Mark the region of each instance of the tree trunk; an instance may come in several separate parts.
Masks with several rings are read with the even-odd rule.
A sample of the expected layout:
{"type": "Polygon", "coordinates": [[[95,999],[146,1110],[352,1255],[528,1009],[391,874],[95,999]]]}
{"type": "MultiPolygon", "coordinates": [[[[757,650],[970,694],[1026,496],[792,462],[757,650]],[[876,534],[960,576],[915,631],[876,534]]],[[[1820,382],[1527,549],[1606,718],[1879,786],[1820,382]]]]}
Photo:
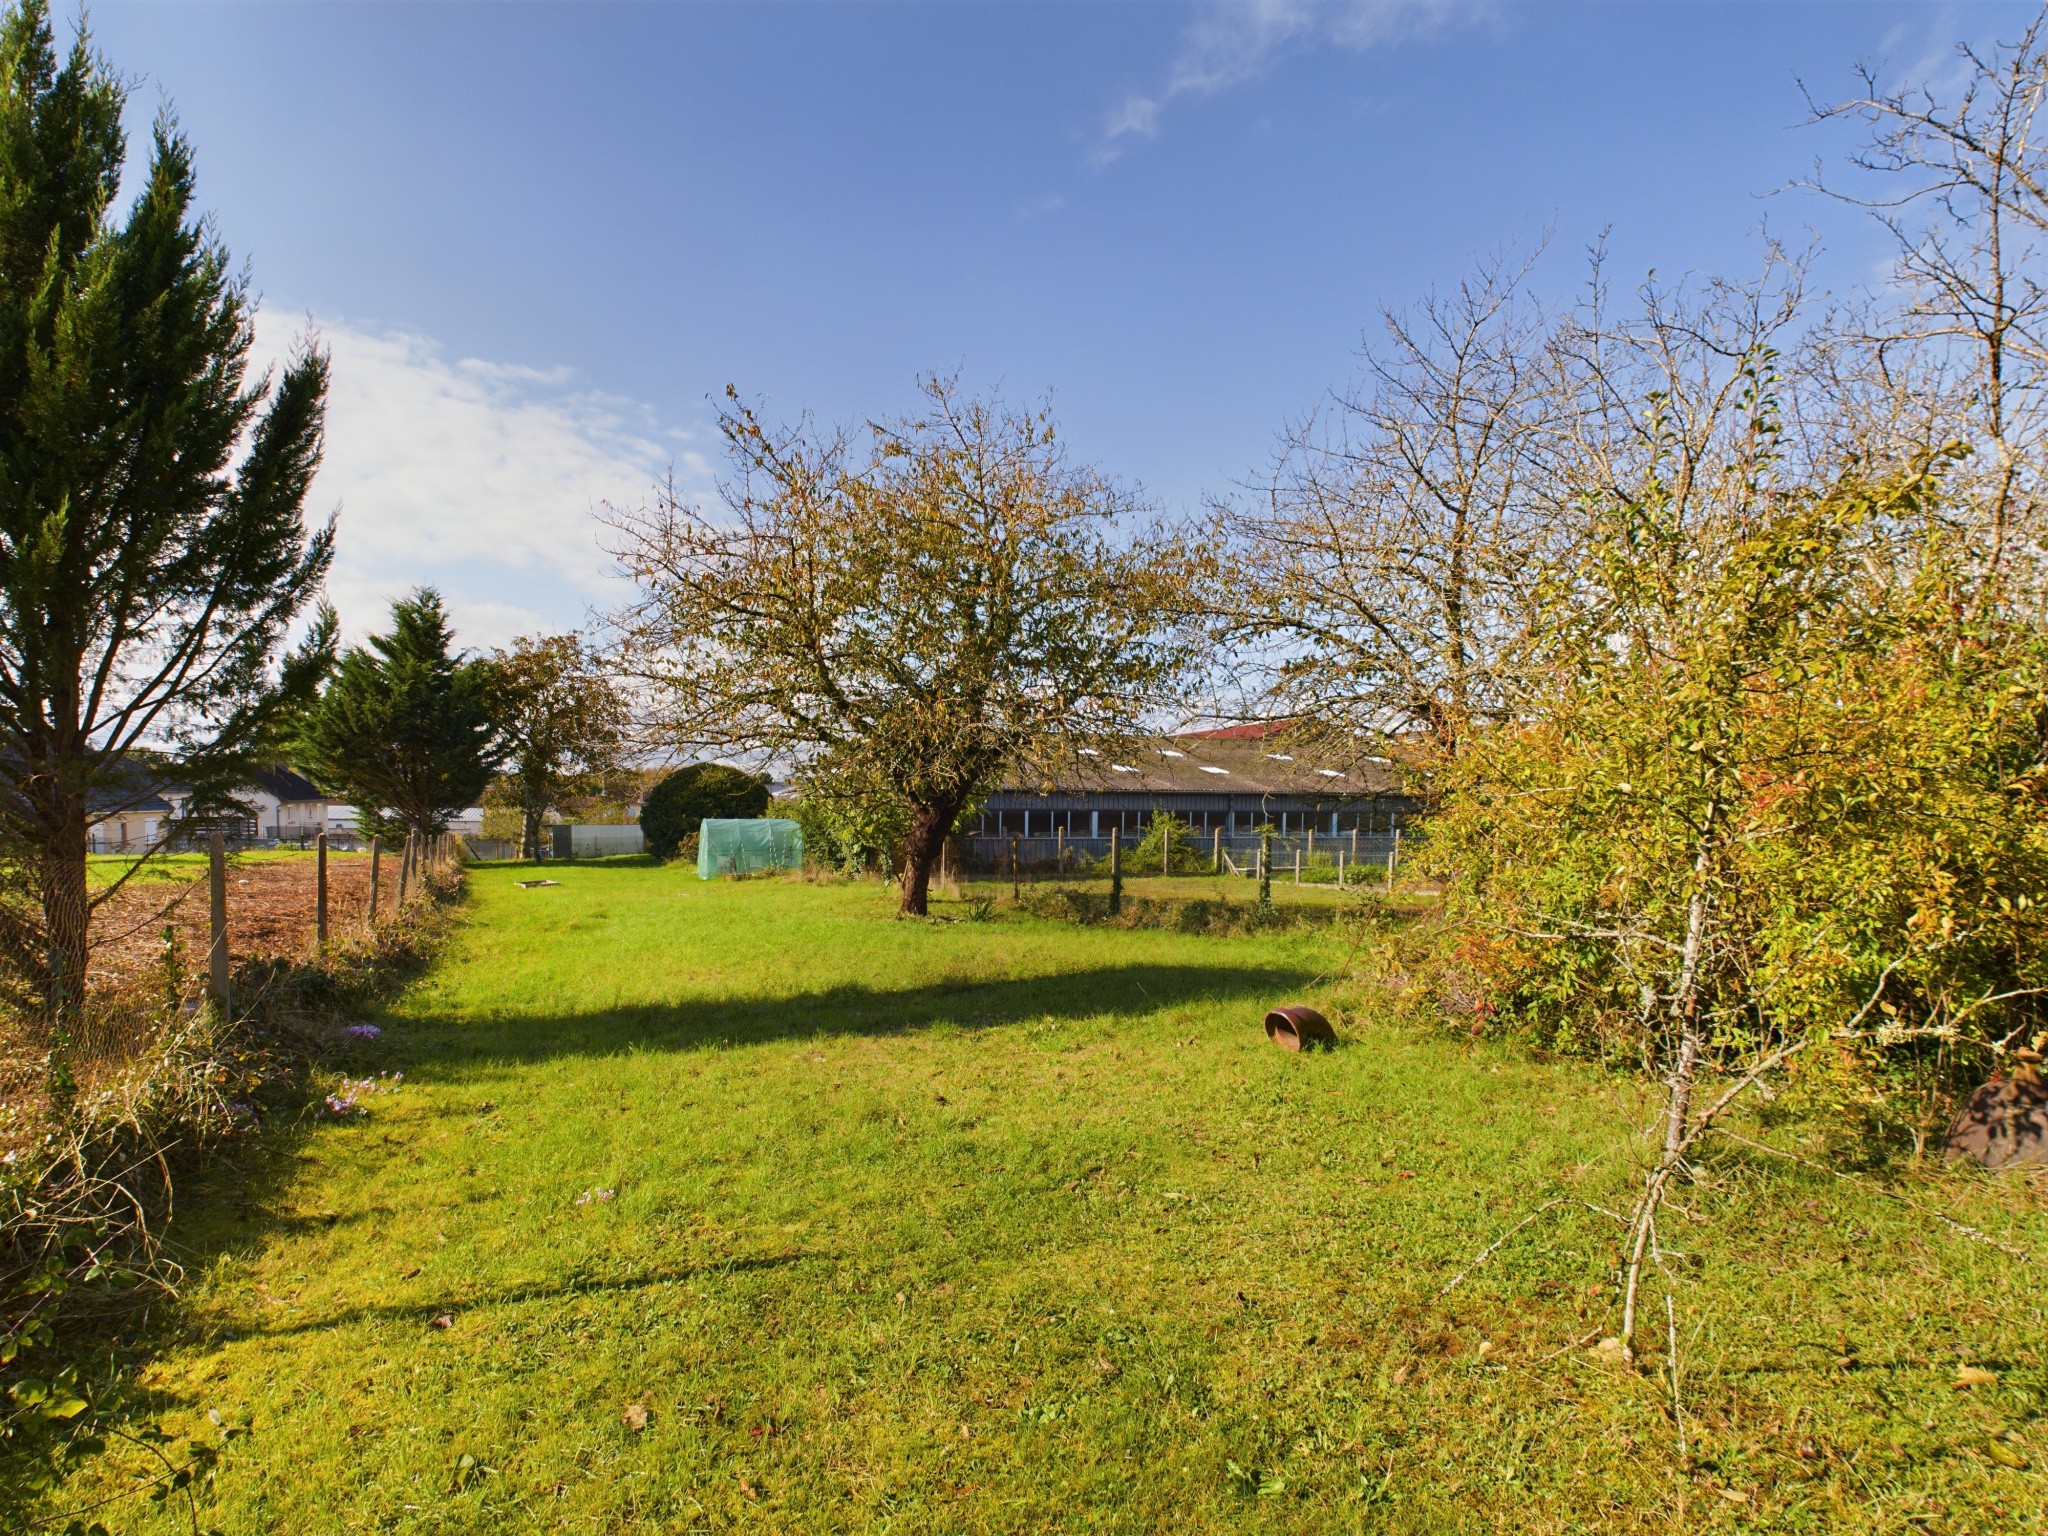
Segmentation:
{"type": "Polygon", "coordinates": [[[521,858],[528,861],[538,860],[539,855],[539,838],[543,812],[541,808],[529,806],[524,809],[522,835],[521,858]]]}
{"type": "Polygon", "coordinates": [[[41,901],[46,946],[41,991],[46,1023],[56,1032],[70,1032],[83,1005],[86,979],[89,924],[86,808],[82,796],[59,791],[45,810],[45,835],[40,853],[41,901]]]}
{"type": "Polygon", "coordinates": [[[941,850],[959,812],[958,803],[940,805],[913,804],[911,826],[906,841],[901,900],[899,906],[899,916],[927,916],[930,879],[941,850]]]}
{"type": "Polygon", "coordinates": [[[1644,1255],[1651,1241],[1656,1216],[1671,1180],[1681,1172],[1690,1138],[1690,1103],[1703,1050],[1700,1022],[1700,975],[1710,900],[1707,882],[1714,847],[1712,839],[1718,815],[1718,801],[1709,805],[1707,827],[1697,853],[1679,972],[1672,1000],[1678,1031],[1677,1049],[1669,1082],[1666,1134],[1662,1156],[1648,1178],[1634,1217],[1625,1283],[1622,1334],[1624,1359],[1634,1362],[1634,1326],[1644,1255]]]}

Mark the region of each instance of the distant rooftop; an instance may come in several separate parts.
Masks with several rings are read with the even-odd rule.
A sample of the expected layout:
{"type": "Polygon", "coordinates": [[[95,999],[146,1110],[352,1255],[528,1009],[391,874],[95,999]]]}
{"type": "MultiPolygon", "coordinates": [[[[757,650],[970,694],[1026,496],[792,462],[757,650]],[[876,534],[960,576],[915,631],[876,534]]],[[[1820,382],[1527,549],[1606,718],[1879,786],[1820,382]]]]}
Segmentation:
{"type": "Polygon", "coordinates": [[[1008,793],[1138,793],[1307,797],[1316,799],[1405,794],[1405,787],[1390,762],[1367,757],[1346,762],[1312,746],[1290,747],[1274,725],[1257,724],[1152,738],[1129,748],[1114,763],[1087,749],[1073,765],[1053,771],[1051,782],[1005,784],[1008,793]]]}

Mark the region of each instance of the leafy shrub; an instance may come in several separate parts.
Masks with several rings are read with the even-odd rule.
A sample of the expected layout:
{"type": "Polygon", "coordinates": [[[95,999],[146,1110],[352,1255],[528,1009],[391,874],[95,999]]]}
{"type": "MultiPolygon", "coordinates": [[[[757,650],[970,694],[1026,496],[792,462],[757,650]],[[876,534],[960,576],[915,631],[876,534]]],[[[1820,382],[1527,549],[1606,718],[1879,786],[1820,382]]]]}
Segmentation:
{"type": "Polygon", "coordinates": [[[1161,813],[1154,816],[1142,837],[1134,844],[1127,847],[1123,855],[1123,870],[1127,877],[1162,873],[1162,862],[1169,856],[1163,844],[1170,836],[1170,873],[1177,875],[1197,875],[1214,873],[1212,834],[1197,831],[1176,817],[1161,813]]]}
{"type": "Polygon", "coordinates": [[[766,813],[771,800],[767,778],[719,764],[690,764],[664,777],[649,794],[641,812],[640,822],[648,851],[661,860],[675,859],[685,839],[694,839],[703,820],[710,818],[758,818],[766,813]]]}

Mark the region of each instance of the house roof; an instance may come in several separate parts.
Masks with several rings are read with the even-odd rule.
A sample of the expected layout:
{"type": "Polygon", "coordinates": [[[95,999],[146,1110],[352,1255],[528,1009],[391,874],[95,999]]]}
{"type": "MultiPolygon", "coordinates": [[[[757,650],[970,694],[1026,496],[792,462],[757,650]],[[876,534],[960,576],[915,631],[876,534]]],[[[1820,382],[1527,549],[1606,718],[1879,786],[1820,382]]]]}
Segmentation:
{"type": "Polygon", "coordinates": [[[88,788],[85,797],[88,816],[96,820],[106,816],[167,813],[171,808],[162,795],[170,786],[156,774],[150,764],[130,758],[101,780],[88,788]]]}
{"type": "Polygon", "coordinates": [[[333,798],[324,794],[306,778],[286,767],[276,766],[257,770],[252,776],[251,787],[269,794],[280,803],[325,802],[333,798]]]}
{"type": "Polygon", "coordinates": [[[1239,735],[1231,732],[1202,732],[1152,738],[1117,751],[1087,752],[1039,783],[1014,782],[1004,787],[1009,793],[1229,795],[1320,799],[1405,794],[1405,786],[1390,760],[1371,757],[1347,761],[1305,747],[1298,750],[1281,737],[1239,735]]]}

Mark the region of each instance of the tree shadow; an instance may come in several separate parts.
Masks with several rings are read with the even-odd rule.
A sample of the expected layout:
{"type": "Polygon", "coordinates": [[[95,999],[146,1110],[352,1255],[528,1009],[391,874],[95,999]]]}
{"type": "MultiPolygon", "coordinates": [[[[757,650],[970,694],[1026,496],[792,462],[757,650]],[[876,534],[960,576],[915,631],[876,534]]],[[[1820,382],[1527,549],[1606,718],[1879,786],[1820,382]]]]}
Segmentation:
{"type": "Polygon", "coordinates": [[[1135,964],[994,980],[943,980],[905,989],[848,984],[776,998],[694,999],[583,1011],[510,1011],[478,1017],[423,1017],[391,1022],[390,1047],[378,1056],[423,1079],[464,1076],[474,1068],[526,1064],[561,1057],[755,1047],[784,1041],[844,1036],[889,1037],[942,1027],[981,1031],[1031,1021],[1123,1020],[1196,1003],[1254,1002],[1247,1027],[1255,1027],[1266,1008],[1291,1000],[1315,978],[1306,967],[1135,964]]]}
{"type": "Polygon", "coordinates": [[[437,1326],[436,1319],[447,1318],[454,1329],[466,1314],[535,1302],[560,1302],[583,1296],[629,1295],[655,1287],[784,1268],[809,1262],[838,1260],[839,1254],[795,1251],[778,1254],[736,1258],[690,1266],[662,1266],[617,1277],[599,1278],[574,1275],[481,1291],[465,1290],[436,1299],[346,1307],[272,1326],[225,1326],[208,1331],[208,1341],[217,1345],[255,1339],[277,1339],[341,1328],[368,1321],[412,1321],[424,1329],[437,1326]]]}

